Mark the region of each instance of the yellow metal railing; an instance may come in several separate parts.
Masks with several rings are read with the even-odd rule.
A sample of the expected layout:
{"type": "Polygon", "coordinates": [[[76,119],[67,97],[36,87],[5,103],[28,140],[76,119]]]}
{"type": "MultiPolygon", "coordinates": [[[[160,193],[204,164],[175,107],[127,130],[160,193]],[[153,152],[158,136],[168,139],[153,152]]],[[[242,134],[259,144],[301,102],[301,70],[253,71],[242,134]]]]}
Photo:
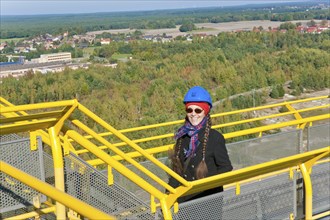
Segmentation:
{"type": "MultiPolygon", "coordinates": [[[[177,194],[171,194],[166,198],[167,206],[172,207],[176,201],[178,197],[191,194],[220,186],[238,183],[245,180],[255,177],[273,172],[280,171],[284,169],[293,169],[298,166],[303,175],[303,179],[305,184],[305,205],[306,219],[312,219],[312,185],[310,179],[311,167],[318,161],[324,158],[329,157],[330,153],[330,146],[324,148],[305,153],[283,158],[268,162],[252,166],[213,176],[199,180],[192,181],[188,187],[181,186],[177,188],[177,194]]],[[[171,213],[166,213],[169,215],[171,213]]]]}
{"type": "MultiPolygon", "coordinates": [[[[184,122],[182,120],[128,129],[117,130],[75,100],[16,106],[0,97],[0,124],[1,134],[29,132],[32,140],[37,135],[41,135],[44,142],[51,147],[55,170],[55,186],[59,191],[64,191],[63,153],[72,152],[79,155],[86,153],[97,159],[87,159],[86,161],[95,166],[106,164],[108,168],[109,184],[113,182],[111,169],[115,169],[151,195],[151,207],[153,211],[160,206],[166,219],[171,219],[170,209],[175,203],[178,197],[195,192],[214,187],[215,185],[234,184],[245,179],[294,166],[299,166],[308,186],[309,170],[316,161],[329,155],[329,151],[325,150],[293,156],[285,159],[258,165],[192,182],[186,181],[152,155],[159,153],[164,153],[172,147],[173,143],[144,150],[137,144],[158,140],[173,138],[173,133],[152,136],[135,139],[128,138],[125,134],[139,131],[152,130],[161,127],[176,126],[184,122]],[[137,157],[147,160],[178,180],[183,185],[175,189],[170,186],[155,174],[141,165],[133,159],[137,157]],[[169,195],[164,193],[127,168],[122,161],[133,166],[169,191],[169,195]],[[73,116],[73,111],[78,111],[83,114],[94,123],[105,131],[95,131],[73,116]],[[127,152],[121,149],[122,146],[129,146],[131,150],[127,152]],[[107,137],[117,137],[114,143],[108,141],[107,137]],[[154,199],[158,199],[159,203],[155,203],[154,199]],[[107,151],[111,150],[111,156],[107,151]]],[[[330,113],[303,118],[300,113],[329,108],[329,104],[300,109],[290,106],[299,103],[308,102],[329,98],[326,96],[293,101],[211,115],[212,118],[216,118],[238,114],[244,114],[266,109],[286,107],[288,112],[224,123],[214,125],[213,128],[221,128],[285,116],[293,115],[292,119],[277,124],[265,125],[224,134],[226,139],[253,134],[259,134],[270,130],[293,126],[303,129],[306,124],[322,120],[329,120],[330,113]]],[[[58,219],[65,218],[65,208],[61,202],[56,204],[56,214],[58,219]]],[[[310,204],[305,204],[310,211],[310,204]]],[[[310,197],[309,191],[305,193],[310,197]]],[[[309,218],[311,214],[306,212],[309,218]]]]}
{"type": "MultiPolygon", "coordinates": [[[[0,171],[14,178],[36,190],[49,197],[72,209],[73,210],[90,219],[114,219],[113,217],[85,203],[63,192],[44,182],[4,162],[0,160],[0,171]]],[[[15,218],[17,219],[17,215],[15,218]]]]}
{"type": "MultiPolygon", "coordinates": [[[[224,128],[237,125],[246,124],[250,124],[251,122],[255,122],[262,121],[267,119],[276,118],[314,111],[324,109],[329,109],[330,105],[326,104],[327,105],[323,105],[306,108],[275,114],[259,117],[255,117],[248,119],[224,123],[212,125],[214,129],[224,128]]],[[[329,114],[325,114],[319,117],[310,118],[300,121],[300,123],[295,123],[299,121],[293,117],[294,119],[287,121],[291,123],[284,124],[280,123],[273,128],[271,124],[269,127],[261,126],[254,129],[245,130],[245,133],[241,133],[239,130],[237,133],[233,132],[224,134],[225,138],[228,139],[256,133],[261,134],[266,131],[274,129],[283,128],[288,126],[297,125],[297,127],[316,120],[323,120],[329,118],[329,114]]],[[[211,115],[211,117],[215,119],[218,118],[237,114],[250,113],[260,110],[269,109],[280,107],[288,106],[300,103],[311,102],[317,100],[328,99],[328,96],[322,96],[320,97],[312,98],[281,103],[253,108],[251,108],[240,110],[211,115]]],[[[138,131],[149,130],[155,129],[161,127],[165,127],[182,124],[184,120],[179,120],[171,122],[152,125],[144,126],[128,129],[119,130],[119,132],[124,133],[129,133],[138,131]]],[[[153,136],[137,139],[130,140],[135,143],[141,143],[148,142],[156,140],[163,140],[173,138],[173,132],[165,134],[153,136]]],[[[163,146],[153,147],[152,154],[166,152],[171,145],[165,145],[163,146]]],[[[90,160],[89,163],[95,166],[103,164],[100,160],[90,160]]],[[[112,144],[117,147],[126,146],[128,143],[122,142],[112,144]]],[[[89,152],[85,149],[81,149],[76,151],[77,155],[89,152]]],[[[106,132],[98,134],[103,137],[108,136],[113,134],[110,132],[106,132]]],[[[100,145],[99,148],[102,149],[107,149],[107,147],[100,145]]],[[[93,138],[89,134],[86,138],[93,138]]],[[[132,156],[137,157],[135,152],[132,156]]],[[[172,126],[169,130],[173,130],[172,126]]],[[[303,119],[301,116],[299,119],[303,119]]],[[[121,159],[120,157],[117,159],[121,159]]]]}

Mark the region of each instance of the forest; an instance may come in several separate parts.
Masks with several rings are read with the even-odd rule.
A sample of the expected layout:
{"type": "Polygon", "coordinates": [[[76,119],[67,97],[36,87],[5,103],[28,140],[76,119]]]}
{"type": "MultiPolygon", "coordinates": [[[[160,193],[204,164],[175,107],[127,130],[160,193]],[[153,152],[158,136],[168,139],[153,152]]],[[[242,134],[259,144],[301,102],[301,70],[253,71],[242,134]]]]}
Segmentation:
{"type": "Polygon", "coordinates": [[[93,64],[87,69],[70,70],[69,68],[60,73],[38,74],[28,74],[21,78],[3,78],[0,89],[2,97],[17,105],[61,100],[76,99],[107,122],[118,129],[182,119],[184,115],[182,100],[184,95],[189,88],[196,85],[202,86],[209,90],[215,103],[213,112],[221,112],[250,107],[254,104],[261,105],[269,96],[276,98],[284,95],[284,84],[288,82],[291,95],[298,95],[303,91],[321,90],[330,86],[330,53],[329,31],[321,34],[302,34],[290,29],[287,33],[275,32],[253,32],[223,33],[205,38],[194,38],[192,42],[182,41],[175,41],[167,43],[155,43],[148,41],[134,41],[128,44],[121,42],[115,42],[109,45],[102,46],[103,50],[115,53],[122,51],[130,53],[133,59],[126,62],[118,62],[117,68],[106,67],[100,64],[93,64]],[[265,89],[260,92],[231,100],[225,98],[237,94],[258,89],[265,89]],[[271,88],[270,92],[264,88],[271,88]]]}
{"type": "Polygon", "coordinates": [[[142,11],[143,12],[122,12],[100,13],[51,15],[37,15],[5,16],[1,16],[1,26],[0,39],[21,38],[27,38],[47,33],[54,35],[63,33],[68,31],[71,36],[78,34],[82,34],[90,31],[94,31],[114,29],[123,29],[127,28],[134,29],[149,29],[170,28],[187,23],[217,23],[235,21],[267,20],[276,21],[309,20],[330,20],[328,11],[314,6],[320,3],[328,5],[328,1],[322,0],[316,1],[310,1],[282,3],[272,3],[252,5],[211,8],[182,9],[170,10],[142,11]]]}

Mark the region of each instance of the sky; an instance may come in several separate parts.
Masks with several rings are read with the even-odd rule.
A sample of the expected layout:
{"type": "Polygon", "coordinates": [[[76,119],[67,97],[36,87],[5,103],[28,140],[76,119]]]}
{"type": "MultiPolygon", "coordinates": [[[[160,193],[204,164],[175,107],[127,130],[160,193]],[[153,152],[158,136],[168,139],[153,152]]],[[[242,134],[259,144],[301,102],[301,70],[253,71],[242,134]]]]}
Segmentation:
{"type": "MultiPolygon", "coordinates": [[[[211,1],[207,0],[178,0],[180,1],[172,0],[128,0],[115,1],[111,0],[55,0],[57,1],[49,0],[0,0],[0,11],[1,15],[27,15],[50,14],[86,13],[103,12],[128,11],[144,11],[148,10],[171,9],[193,8],[229,6],[240,5],[264,3],[285,2],[290,2],[289,0],[251,0],[247,1],[233,0],[215,0],[211,1]]],[[[291,2],[297,2],[298,0],[291,0],[291,2]]],[[[307,0],[299,0],[303,1],[307,0]]]]}

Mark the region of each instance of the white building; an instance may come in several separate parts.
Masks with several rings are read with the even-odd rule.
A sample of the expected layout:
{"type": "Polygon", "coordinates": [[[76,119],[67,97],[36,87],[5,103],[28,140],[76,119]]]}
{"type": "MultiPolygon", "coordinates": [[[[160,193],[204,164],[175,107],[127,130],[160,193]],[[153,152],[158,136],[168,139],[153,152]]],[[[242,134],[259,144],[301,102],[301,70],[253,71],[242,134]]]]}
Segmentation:
{"type": "Polygon", "coordinates": [[[100,42],[102,46],[103,45],[109,45],[111,41],[111,39],[109,38],[101,38],[100,42]]]}
{"type": "Polygon", "coordinates": [[[61,62],[67,61],[71,61],[72,59],[71,53],[69,52],[63,52],[63,53],[45,54],[40,55],[40,58],[31,60],[32,61],[35,63],[43,63],[52,62],[63,61],[61,62]]]}

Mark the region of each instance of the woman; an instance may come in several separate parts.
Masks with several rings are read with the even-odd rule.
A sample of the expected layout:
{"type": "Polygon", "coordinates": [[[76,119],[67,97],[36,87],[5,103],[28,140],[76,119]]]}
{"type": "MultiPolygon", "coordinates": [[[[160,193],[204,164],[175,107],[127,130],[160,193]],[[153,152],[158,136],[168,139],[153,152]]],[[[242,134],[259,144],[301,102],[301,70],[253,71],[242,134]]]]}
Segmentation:
{"type": "MultiPolygon", "coordinates": [[[[172,153],[171,158],[174,171],[180,175],[186,180],[191,181],[218,174],[230,171],[233,169],[227,151],[225,144],[225,140],[222,134],[211,128],[211,119],[209,113],[212,107],[212,101],[209,93],[203,88],[199,86],[195,86],[188,91],[184,98],[186,113],[185,124],[175,133],[176,144],[172,153]]],[[[179,198],[178,203],[183,202],[208,195],[223,191],[223,187],[221,186],[203,192],[179,198]]],[[[170,176],[169,184],[176,189],[180,184],[177,180],[170,176]]]]}

